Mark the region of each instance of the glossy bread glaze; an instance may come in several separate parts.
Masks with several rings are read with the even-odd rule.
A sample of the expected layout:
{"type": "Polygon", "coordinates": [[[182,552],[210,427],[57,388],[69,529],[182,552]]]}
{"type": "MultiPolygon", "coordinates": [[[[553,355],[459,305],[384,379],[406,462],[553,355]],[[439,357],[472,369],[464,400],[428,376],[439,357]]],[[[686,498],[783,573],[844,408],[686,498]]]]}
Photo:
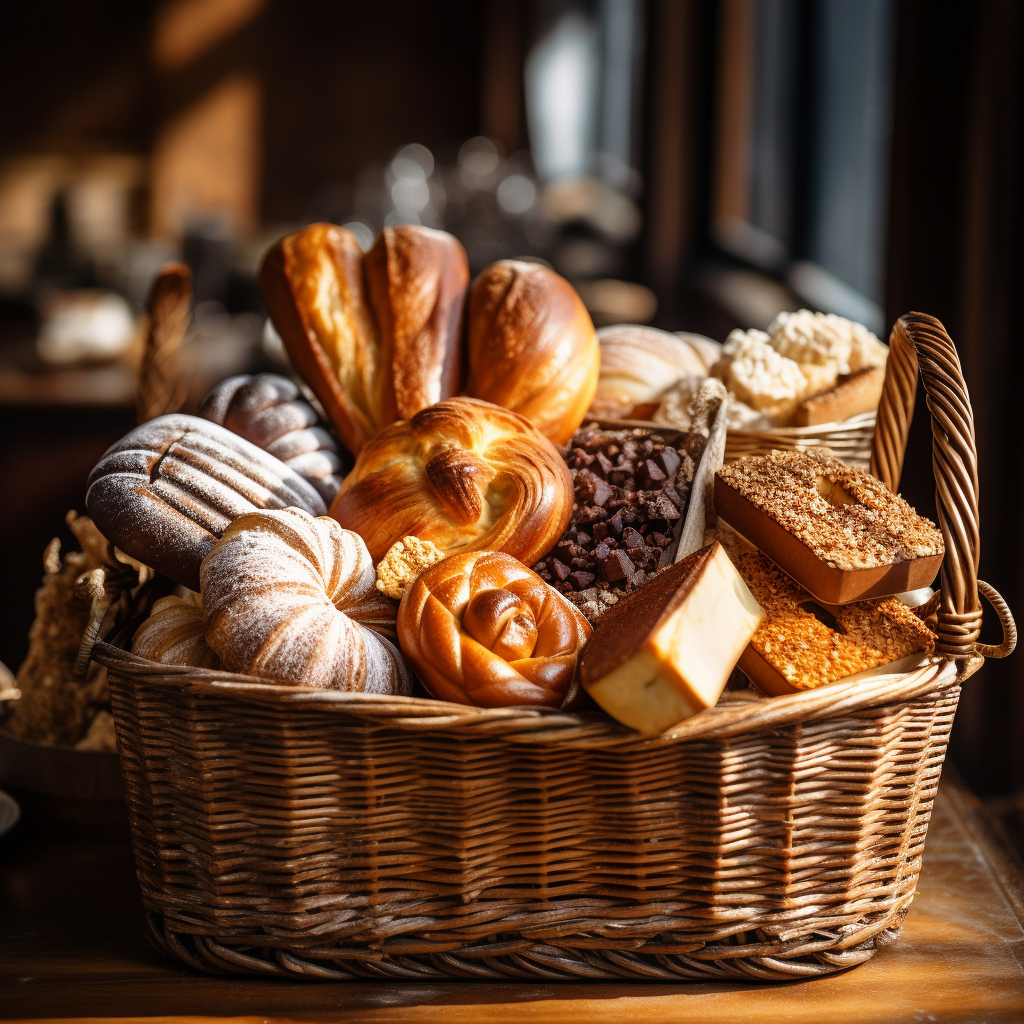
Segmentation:
{"type": "Polygon", "coordinates": [[[541,433],[557,444],[565,444],[582,422],[596,391],[600,361],[599,346],[591,319],[579,296],[565,279],[539,264],[504,259],[485,268],[473,283],[470,296],[468,326],[468,380],[465,394],[508,408],[530,419],[541,433]]]}
{"type": "Polygon", "coordinates": [[[592,630],[581,612],[516,559],[500,552],[475,551],[454,555],[424,571],[403,598],[397,621],[401,649],[431,694],[441,700],[484,707],[527,705],[565,707],[573,703],[577,690],[575,679],[577,659],[592,630]]]}
{"type": "Polygon", "coordinates": [[[545,554],[567,526],[573,505],[573,488],[568,469],[555,447],[522,416],[482,401],[460,398],[443,401],[385,429],[365,446],[332,505],[329,513],[344,527],[360,534],[377,563],[395,543],[408,535],[432,542],[446,554],[471,550],[501,550],[529,564],[545,554]]]}
{"type": "Polygon", "coordinates": [[[332,224],[315,224],[282,238],[269,252],[260,270],[259,281],[263,297],[292,362],[317,396],[344,444],[356,455],[369,438],[397,418],[407,418],[425,406],[458,392],[461,381],[460,348],[464,297],[468,282],[468,266],[462,245],[450,234],[416,226],[386,228],[365,258],[353,234],[332,224]]]}

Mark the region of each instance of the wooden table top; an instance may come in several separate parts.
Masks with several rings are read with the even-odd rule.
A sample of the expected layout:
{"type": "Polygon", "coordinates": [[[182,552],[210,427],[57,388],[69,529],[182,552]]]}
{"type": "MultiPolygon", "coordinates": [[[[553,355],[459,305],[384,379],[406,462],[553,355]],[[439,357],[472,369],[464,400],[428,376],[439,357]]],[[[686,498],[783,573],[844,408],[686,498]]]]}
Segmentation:
{"type": "Polygon", "coordinates": [[[107,804],[108,823],[69,823],[26,801],[24,819],[0,843],[0,1020],[58,1020],[163,1018],[176,1020],[426,1022],[489,1024],[524,1019],[551,1024],[585,1021],[732,1022],[933,1022],[967,1024],[1024,1021],[1024,878],[1017,863],[992,838],[974,797],[946,778],[935,807],[918,894],[899,942],[878,952],[872,960],[845,973],[808,981],[767,984],[717,983],[643,984],[401,983],[311,983],[204,976],[162,959],[147,947],[142,936],[142,913],[122,810],[107,804]]]}

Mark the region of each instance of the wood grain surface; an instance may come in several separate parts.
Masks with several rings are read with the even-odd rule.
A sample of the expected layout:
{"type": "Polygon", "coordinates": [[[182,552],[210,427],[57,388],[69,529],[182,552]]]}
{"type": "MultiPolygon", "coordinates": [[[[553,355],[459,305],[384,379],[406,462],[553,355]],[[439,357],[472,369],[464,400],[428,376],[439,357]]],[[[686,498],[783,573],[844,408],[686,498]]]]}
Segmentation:
{"type": "Polygon", "coordinates": [[[98,825],[95,806],[88,820],[46,817],[40,804],[26,800],[24,820],[0,844],[0,1020],[105,1020],[442,1022],[449,1024],[530,1021],[557,1024],[582,1021],[821,1022],[918,1022],[1007,1024],[1024,1020],[1024,881],[1018,864],[993,840],[975,800],[946,777],[936,802],[918,893],[900,940],[853,970],[810,981],[762,984],[727,983],[643,984],[416,982],[303,983],[205,976],[158,957],[143,943],[142,913],[124,816],[98,825]]]}

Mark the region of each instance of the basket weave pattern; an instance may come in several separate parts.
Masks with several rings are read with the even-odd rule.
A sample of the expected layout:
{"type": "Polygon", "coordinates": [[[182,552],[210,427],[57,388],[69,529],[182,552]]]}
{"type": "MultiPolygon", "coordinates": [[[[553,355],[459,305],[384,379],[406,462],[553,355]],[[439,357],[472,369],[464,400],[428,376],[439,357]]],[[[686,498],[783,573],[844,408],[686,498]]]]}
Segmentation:
{"type": "MultiPolygon", "coordinates": [[[[860,963],[897,936],[915,890],[929,819],[961,682],[977,668],[976,485],[968,500],[957,487],[963,451],[973,458],[973,433],[952,441],[936,432],[936,471],[947,554],[939,619],[942,654],[915,670],[767,700],[742,692],[656,738],[643,738],[603,716],[535,708],[477,709],[426,700],[307,690],[224,673],[155,665],[107,643],[96,650],[109,675],[141,889],[154,945],[199,969],[313,978],[480,978],[779,979],[818,975],[860,963]],[[955,527],[961,508],[974,508],[974,531],[955,527]]],[[[883,393],[875,451],[903,449],[883,393]]],[[[938,389],[966,396],[956,363],[938,389]]],[[[1012,648],[1012,622],[995,594],[1006,640],[996,654],[1012,648]]],[[[911,324],[902,358],[912,360],[916,326],[911,324]]]]}
{"type": "Polygon", "coordinates": [[[867,469],[869,465],[876,422],[876,413],[868,412],[841,422],[805,427],[781,427],[764,430],[730,430],[726,437],[725,462],[730,463],[741,458],[766,454],[773,450],[805,450],[817,447],[826,447],[845,462],[858,468],[867,469]]]}

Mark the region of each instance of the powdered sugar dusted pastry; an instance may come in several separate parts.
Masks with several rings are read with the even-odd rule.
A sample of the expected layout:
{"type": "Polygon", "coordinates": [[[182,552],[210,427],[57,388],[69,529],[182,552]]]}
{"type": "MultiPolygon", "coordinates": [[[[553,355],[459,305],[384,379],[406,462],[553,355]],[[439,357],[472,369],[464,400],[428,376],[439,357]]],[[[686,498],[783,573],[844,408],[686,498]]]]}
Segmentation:
{"type": "Polygon", "coordinates": [[[197,417],[175,414],[156,418],[136,428],[108,450],[92,472],[87,483],[86,504],[92,518],[105,537],[129,555],[192,590],[199,590],[199,569],[202,558],[232,520],[256,509],[298,507],[316,516],[327,512],[322,498],[310,484],[280,460],[219,425],[197,417]]]}
{"type": "Polygon", "coordinates": [[[223,667],[219,658],[205,640],[202,604],[199,595],[190,592],[186,597],[171,595],[155,602],[150,615],[136,631],[132,646],[132,654],[163,664],[219,669],[223,667]]]}
{"type": "Polygon", "coordinates": [[[376,591],[374,566],[363,539],[327,518],[316,518],[298,509],[245,514],[232,523],[202,562],[201,579],[207,640],[229,669],[287,684],[356,692],[409,695],[412,681],[398,651],[379,631],[394,628],[397,605],[376,591]]]}
{"type": "Polygon", "coordinates": [[[263,373],[256,375],[239,375],[220,382],[205,397],[198,410],[199,415],[225,427],[278,458],[314,486],[328,505],[342,483],[341,464],[337,446],[330,434],[319,425],[316,411],[302,396],[294,382],[278,374],[263,373]]]}

